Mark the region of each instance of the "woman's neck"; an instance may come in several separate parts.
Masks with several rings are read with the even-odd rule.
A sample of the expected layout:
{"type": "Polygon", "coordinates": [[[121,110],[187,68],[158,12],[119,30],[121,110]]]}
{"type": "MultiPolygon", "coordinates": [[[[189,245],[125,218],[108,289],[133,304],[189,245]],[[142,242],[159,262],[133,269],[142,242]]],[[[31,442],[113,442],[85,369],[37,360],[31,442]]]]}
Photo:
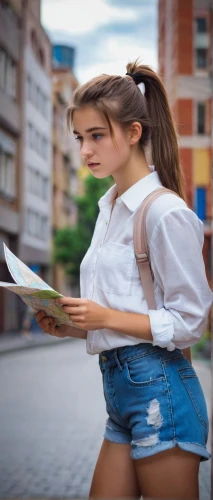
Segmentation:
{"type": "Polygon", "coordinates": [[[132,155],[131,159],[129,160],[127,165],[121,166],[123,167],[112,175],[117,186],[117,193],[118,191],[117,197],[119,197],[133,185],[137,182],[151,173],[147,162],[144,153],[140,152],[139,154],[132,155]]]}

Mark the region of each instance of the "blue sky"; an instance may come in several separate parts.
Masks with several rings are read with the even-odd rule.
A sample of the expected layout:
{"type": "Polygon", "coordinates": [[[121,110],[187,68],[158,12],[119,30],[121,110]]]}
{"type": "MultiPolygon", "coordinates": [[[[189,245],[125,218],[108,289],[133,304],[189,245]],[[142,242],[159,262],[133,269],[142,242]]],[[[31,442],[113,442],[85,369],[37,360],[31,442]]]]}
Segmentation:
{"type": "Polygon", "coordinates": [[[76,52],[74,72],[80,84],[101,73],[125,75],[126,71],[126,63],[139,57],[144,64],[148,64],[157,71],[157,0],[42,0],[42,23],[49,35],[52,42],[64,42],[76,47],[76,52]]]}

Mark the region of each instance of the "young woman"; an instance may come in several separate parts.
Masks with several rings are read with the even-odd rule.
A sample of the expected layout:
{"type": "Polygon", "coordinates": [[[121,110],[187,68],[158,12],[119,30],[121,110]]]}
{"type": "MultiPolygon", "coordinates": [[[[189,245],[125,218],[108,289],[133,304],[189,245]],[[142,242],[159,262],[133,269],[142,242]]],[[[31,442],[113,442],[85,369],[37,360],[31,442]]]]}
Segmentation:
{"type": "Polygon", "coordinates": [[[55,320],[41,311],[36,314],[40,327],[50,335],[86,338],[88,354],[98,354],[108,415],[103,443],[93,477],[90,498],[131,498],[148,497],[166,499],[195,499],[199,498],[198,477],[200,460],[207,460],[211,457],[206,448],[208,433],[208,420],[204,396],[196,374],[186,356],[191,345],[199,341],[205,329],[212,300],[212,293],[207,282],[202,255],[203,227],[197,216],[185,203],[178,153],[178,143],[165,90],[160,79],[152,69],[136,62],[128,64],[125,77],[102,75],[77,88],[68,111],[68,124],[73,126],[76,139],[80,144],[81,154],[93,175],[99,179],[112,175],[115,183],[98,202],[100,210],[91,244],[82,262],[80,270],[81,299],[66,297],[59,300],[75,325],[56,327],[55,320]],[[168,194],[157,199],[150,207],[147,218],[147,237],[153,273],[157,310],[149,310],[144,295],[134,254],[133,229],[136,212],[143,200],[161,185],[169,188],[179,195],[168,194]],[[148,165],[145,152],[151,141],[153,168],[148,165]],[[145,93],[137,86],[144,83],[145,93]]]}

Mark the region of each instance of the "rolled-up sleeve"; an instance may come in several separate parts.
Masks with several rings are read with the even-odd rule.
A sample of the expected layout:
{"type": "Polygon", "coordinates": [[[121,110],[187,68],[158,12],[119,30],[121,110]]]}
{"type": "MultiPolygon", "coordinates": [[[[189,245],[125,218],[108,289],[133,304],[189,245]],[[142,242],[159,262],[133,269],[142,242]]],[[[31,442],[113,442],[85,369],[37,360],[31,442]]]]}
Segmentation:
{"type": "Polygon", "coordinates": [[[153,340],[153,344],[172,350],[176,347],[183,349],[192,345],[200,340],[205,330],[210,309],[212,304],[213,294],[207,281],[202,253],[203,241],[203,225],[194,212],[186,207],[173,210],[161,217],[154,230],[149,244],[150,258],[155,280],[155,294],[158,286],[161,291],[162,306],[156,310],[149,310],[150,321],[153,340]]]}

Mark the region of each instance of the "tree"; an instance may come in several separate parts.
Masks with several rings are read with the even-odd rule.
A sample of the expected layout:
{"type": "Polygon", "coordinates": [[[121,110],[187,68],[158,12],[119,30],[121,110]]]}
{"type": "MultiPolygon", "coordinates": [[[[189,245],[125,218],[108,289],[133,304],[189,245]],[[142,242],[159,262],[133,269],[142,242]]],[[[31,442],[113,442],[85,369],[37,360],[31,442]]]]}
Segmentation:
{"type": "Polygon", "coordinates": [[[112,186],[114,182],[111,176],[104,179],[97,179],[90,174],[85,180],[85,191],[83,196],[75,196],[74,200],[78,207],[78,222],[76,226],[72,227],[68,226],[57,230],[54,236],[53,247],[53,262],[61,264],[64,267],[66,274],[70,276],[71,283],[75,285],[79,282],[79,276],[80,264],[87,250],[90,245],[97,217],[99,212],[98,201],[103,194],[112,186]]]}

